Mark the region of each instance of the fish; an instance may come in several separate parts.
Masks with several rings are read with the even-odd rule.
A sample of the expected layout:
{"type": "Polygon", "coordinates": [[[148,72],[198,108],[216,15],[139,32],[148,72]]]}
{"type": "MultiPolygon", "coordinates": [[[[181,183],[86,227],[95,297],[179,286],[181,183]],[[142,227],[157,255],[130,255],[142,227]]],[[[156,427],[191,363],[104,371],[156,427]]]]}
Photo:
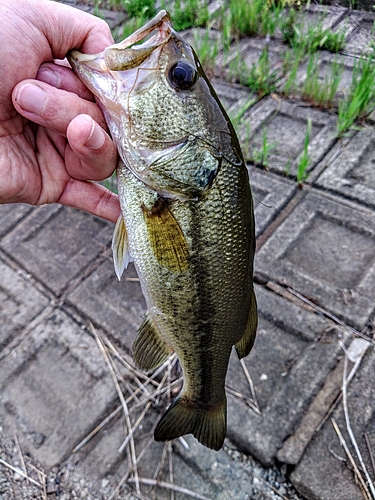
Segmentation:
{"type": "Polygon", "coordinates": [[[227,403],[224,382],[233,345],[240,359],[248,355],[253,346],[257,327],[257,307],[253,284],[253,263],[255,244],[253,202],[247,167],[233,126],[204,71],[194,50],[173,28],[169,14],[163,9],[150,21],[119,43],[109,46],[99,54],[83,54],[74,49],[67,57],[73,70],[94,95],[104,115],[120,157],[117,169],[118,191],[122,213],[116,224],[112,245],[115,270],[119,280],[130,261],[134,262],[148,309],[132,346],[134,362],[141,369],[147,371],[157,368],[175,351],[182,369],[183,385],[179,394],[159,420],[154,433],[155,441],[168,441],[190,433],[203,445],[214,450],[222,449],[227,427],[227,403]]]}

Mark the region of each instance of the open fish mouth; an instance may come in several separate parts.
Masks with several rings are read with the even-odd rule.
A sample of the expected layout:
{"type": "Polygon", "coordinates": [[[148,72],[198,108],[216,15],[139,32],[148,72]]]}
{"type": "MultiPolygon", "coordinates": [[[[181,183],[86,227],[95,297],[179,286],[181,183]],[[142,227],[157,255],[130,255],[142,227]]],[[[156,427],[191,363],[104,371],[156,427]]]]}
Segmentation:
{"type": "Polygon", "coordinates": [[[83,54],[74,50],[70,54],[70,58],[81,63],[89,63],[92,69],[96,69],[100,71],[120,71],[133,69],[137,67],[155,50],[168,42],[173,31],[169,14],[163,9],[150,21],[119,43],[109,46],[100,54],[83,54]],[[143,40],[145,41],[139,44],[143,40]]]}

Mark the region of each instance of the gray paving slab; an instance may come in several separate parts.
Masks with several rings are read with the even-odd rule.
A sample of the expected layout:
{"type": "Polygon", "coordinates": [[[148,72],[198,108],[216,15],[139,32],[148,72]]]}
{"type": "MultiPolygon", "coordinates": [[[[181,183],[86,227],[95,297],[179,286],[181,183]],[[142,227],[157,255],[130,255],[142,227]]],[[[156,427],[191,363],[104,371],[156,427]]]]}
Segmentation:
{"type": "MultiPolygon", "coordinates": [[[[339,441],[331,420],[328,420],[323,429],[312,441],[300,463],[292,474],[293,481],[300,492],[310,500],[322,499],[327,500],[347,499],[354,500],[361,500],[363,496],[353,477],[353,473],[349,466],[348,459],[339,441]]],[[[363,362],[363,366],[358,372],[348,389],[348,411],[351,427],[363,458],[371,477],[374,477],[367,447],[362,434],[367,434],[372,451],[375,446],[375,410],[374,406],[375,396],[375,387],[373,383],[369,383],[373,378],[375,367],[375,356],[373,345],[368,351],[363,362]]],[[[333,417],[337,423],[351,452],[358,464],[358,460],[348,435],[342,405],[334,412],[333,417]]]]}
{"type": "Polygon", "coordinates": [[[256,228],[256,238],[260,235],[291,198],[297,189],[296,183],[253,167],[249,169],[250,178],[253,196],[256,228]]]}
{"type": "Polygon", "coordinates": [[[312,125],[310,137],[309,153],[310,161],[307,171],[311,171],[333,145],[335,136],[335,119],[331,114],[296,103],[292,103],[278,98],[267,98],[257,107],[248,111],[244,116],[244,120],[250,125],[246,128],[245,126],[241,127],[239,134],[244,153],[252,163],[255,157],[264,151],[264,135],[265,133],[268,149],[267,168],[282,174],[286,173],[291,176],[295,177],[299,160],[303,152],[308,120],[311,119],[312,125]]]}
{"type": "Polygon", "coordinates": [[[33,209],[30,205],[22,204],[2,204],[0,207],[0,215],[1,219],[0,232],[0,238],[3,236],[14,227],[15,227],[17,223],[23,219],[26,215],[30,213],[33,209]]]}
{"type": "Polygon", "coordinates": [[[322,386],[327,376],[337,363],[341,350],[338,340],[345,340],[344,332],[322,317],[305,310],[260,286],[256,286],[256,291],[259,314],[259,326],[254,348],[245,361],[253,383],[261,414],[252,411],[242,399],[230,393],[234,390],[249,398],[252,397],[246,377],[236,356],[232,356],[227,380],[230,390],[228,401],[228,435],[239,448],[254,456],[265,465],[270,466],[274,461],[277,453],[285,440],[294,430],[307,411],[312,400],[322,386]],[[328,331],[328,338],[322,339],[328,331]]]}
{"type": "Polygon", "coordinates": [[[11,232],[6,235],[0,242],[0,247],[10,256],[56,294],[59,295],[72,279],[94,260],[110,243],[111,239],[112,226],[103,220],[73,209],[56,205],[42,206],[37,209],[11,232]]]}
{"type": "Polygon", "coordinates": [[[318,53],[314,53],[301,64],[297,72],[298,92],[299,96],[308,102],[308,98],[303,95],[304,91],[304,83],[306,82],[308,75],[308,66],[312,58],[317,61],[318,80],[323,89],[326,86],[332,81],[335,70],[339,67],[340,77],[333,103],[334,108],[337,112],[338,106],[343,97],[348,94],[352,81],[352,72],[354,64],[359,61],[356,58],[340,54],[336,54],[326,51],[319,51],[318,53]]]}
{"type": "Polygon", "coordinates": [[[316,26],[321,25],[323,29],[335,29],[340,23],[346,19],[348,13],[348,9],[344,7],[336,5],[336,6],[316,4],[309,4],[308,8],[301,10],[299,19],[305,29],[307,30],[309,26],[316,26]]]}
{"type": "Polygon", "coordinates": [[[348,18],[349,26],[351,29],[345,45],[345,52],[349,54],[354,54],[358,55],[362,54],[366,55],[372,52],[371,44],[373,43],[373,25],[375,18],[374,13],[362,11],[353,11],[348,18]]]}
{"type": "Polygon", "coordinates": [[[35,328],[1,363],[0,380],[0,420],[5,433],[12,436],[16,433],[24,453],[29,454],[45,468],[48,469],[62,462],[71,452],[75,444],[91,430],[101,416],[113,402],[116,393],[105,363],[93,338],[60,310],[56,310],[49,319],[35,328]]]}
{"type": "Polygon", "coordinates": [[[256,255],[255,273],[265,280],[272,280],[289,286],[309,298],[358,329],[362,329],[368,320],[374,308],[375,298],[375,214],[367,209],[333,197],[329,197],[312,191],[300,203],[256,255]]]}
{"type": "Polygon", "coordinates": [[[37,316],[49,303],[49,299],[36,289],[24,273],[14,270],[1,259],[1,251],[0,254],[0,274],[1,278],[0,289],[0,353],[6,344],[37,316]]]}
{"type": "Polygon", "coordinates": [[[67,302],[71,304],[90,319],[93,323],[102,327],[113,336],[120,345],[130,352],[131,346],[146,310],[145,302],[134,266],[130,264],[128,269],[124,273],[120,282],[115,274],[112,260],[107,260],[77,288],[67,297],[67,302]]]}
{"type": "Polygon", "coordinates": [[[213,78],[211,82],[223,106],[229,115],[235,127],[239,118],[236,118],[245,110],[246,110],[250,103],[255,102],[257,96],[248,89],[241,85],[232,83],[232,84],[218,78],[213,78]]]}
{"type": "Polygon", "coordinates": [[[329,190],[340,194],[348,198],[361,202],[374,208],[375,206],[375,154],[374,150],[375,140],[375,134],[373,129],[364,129],[357,132],[351,140],[340,152],[327,168],[319,177],[316,181],[317,185],[329,190]]]}
{"type": "MultiPolygon", "coordinates": [[[[275,499],[279,496],[264,486],[256,475],[260,473],[260,469],[251,461],[243,462],[243,457],[227,444],[218,454],[202,446],[191,436],[186,436],[183,444],[176,440],[171,447],[173,451],[172,461],[173,485],[213,500],[247,500],[251,498],[275,499]]],[[[85,477],[87,490],[95,496],[108,497],[128,470],[128,463],[125,455],[117,452],[124,439],[124,423],[121,417],[101,434],[95,443],[91,443],[86,450],[71,456],[65,464],[71,472],[70,480],[74,482],[85,477]]],[[[139,477],[153,480],[158,471],[159,481],[170,483],[170,458],[163,443],[152,442],[152,429],[158,416],[157,411],[150,411],[142,424],[141,433],[135,432],[137,456],[142,450],[146,450],[137,467],[139,477]]],[[[141,490],[152,497],[152,490],[158,500],[166,500],[170,498],[170,490],[162,487],[152,488],[142,485],[141,490]]],[[[175,492],[175,500],[183,500],[190,497],[186,494],[175,492]]],[[[127,488],[120,488],[116,498],[121,499],[127,488]]],[[[270,474],[277,474],[277,470],[273,469],[270,474]]]]}

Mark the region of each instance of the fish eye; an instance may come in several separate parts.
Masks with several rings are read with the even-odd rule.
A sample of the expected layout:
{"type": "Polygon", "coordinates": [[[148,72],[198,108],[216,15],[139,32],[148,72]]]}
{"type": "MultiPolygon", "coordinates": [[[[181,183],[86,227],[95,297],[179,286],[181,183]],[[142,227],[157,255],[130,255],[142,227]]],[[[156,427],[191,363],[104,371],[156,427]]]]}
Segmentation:
{"type": "Polygon", "coordinates": [[[196,80],[196,71],[194,67],[190,64],[184,61],[180,61],[171,66],[168,72],[168,77],[169,81],[173,87],[180,90],[184,90],[188,89],[193,86],[196,80]]]}

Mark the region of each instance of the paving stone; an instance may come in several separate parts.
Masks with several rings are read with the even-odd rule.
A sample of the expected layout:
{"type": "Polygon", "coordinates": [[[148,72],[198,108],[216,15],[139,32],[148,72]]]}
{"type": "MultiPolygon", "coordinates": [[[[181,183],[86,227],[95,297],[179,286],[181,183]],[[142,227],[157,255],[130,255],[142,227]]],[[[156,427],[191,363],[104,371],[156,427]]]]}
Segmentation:
{"type": "MultiPolygon", "coordinates": [[[[223,449],[217,453],[202,446],[190,435],[183,438],[189,449],[186,449],[177,439],[173,444],[173,484],[181,488],[185,488],[199,495],[203,495],[207,498],[218,500],[246,500],[250,498],[259,498],[259,485],[253,475],[239,462],[234,461],[223,449]]],[[[124,439],[124,424],[122,419],[118,419],[97,441],[94,446],[82,453],[82,461],[73,455],[68,461],[72,469],[72,460],[75,459],[74,474],[77,478],[82,477],[90,478],[89,490],[92,494],[108,496],[124,475],[128,468],[128,464],[123,455],[119,454],[118,450],[124,439]]],[[[158,443],[152,440],[152,429],[159,415],[154,411],[150,411],[143,423],[141,433],[135,432],[136,450],[137,456],[148,445],[151,438],[151,443],[137,467],[140,478],[153,479],[159,466],[159,480],[170,483],[168,454],[162,464],[164,443],[158,443]]],[[[157,500],[166,500],[170,498],[170,490],[158,486],[155,490],[157,500]]],[[[182,493],[175,492],[175,500],[184,500],[188,496],[182,493]]],[[[149,487],[141,484],[141,491],[147,494],[151,493],[149,487]]],[[[271,500],[274,496],[265,494],[262,498],[271,500]]],[[[122,489],[116,498],[122,498],[122,489]]]]}
{"type": "Polygon", "coordinates": [[[29,213],[34,209],[30,205],[22,204],[2,204],[0,207],[0,215],[1,219],[0,232],[0,238],[13,228],[15,227],[17,223],[21,220],[29,213]]]}
{"type": "Polygon", "coordinates": [[[0,274],[1,278],[0,289],[0,351],[14,335],[18,333],[36,317],[48,304],[48,299],[34,287],[23,273],[14,271],[6,263],[2,261],[0,256],[0,274]]]}
{"type": "Polygon", "coordinates": [[[111,238],[112,226],[103,220],[71,208],[54,205],[39,207],[12,232],[3,238],[0,245],[5,251],[23,267],[55,293],[59,295],[72,279],[76,276],[109,245],[111,238]]]}
{"type": "MultiPolygon", "coordinates": [[[[363,496],[353,477],[353,473],[349,468],[344,450],[340,445],[337,435],[329,419],[321,432],[317,434],[306,451],[304,457],[291,476],[293,482],[299,491],[310,500],[335,500],[340,499],[361,500],[363,496]],[[345,458],[345,461],[338,460],[337,456],[345,458]]],[[[360,369],[348,389],[348,410],[351,427],[368,470],[371,477],[372,469],[366,444],[362,434],[367,433],[372,451],[375,447],[375,410],[374,406],[375,394],[375,387],[373,383],[369,383],[373,378],[375,367],[375,356],[373,345],[367,353],[360,369]]],[[[346,430],[346,425],[342,405],[335,411],[333,416],[350,450],[358,465],[358,460],[346,430]]]]}
{"type": "MultiPolygon", "coordinates": [[[[318,79],[319,83],[322,87],[327,86],[327,82],[331,82],[335,65],[339,65],[340,69],[340,77],[335,96],[332,104],[337,108],[340,101],[342,101],[344,95],[348,94],[352,81],[352,73],[353,67],[357,59],[355,58],[332,53],[327,51],[319,51],[319,53],[315,53],[311,57],[318,58],[317,68],[318,74],[318,79]]],[[[303,64],[301,64],[297,72],[297,77],[299,92],[302,94],[304,82],[306,81],[308,74],[308,65],[310,61],[310,57],[303,64]]]]}
{"type": "Polygon", "coordinates": [[[258,237],[286,204],[297,190],[296,184],[267,172],[252,167],[249,171],[253,196],[256,228],[256,237],[258,237]]]}
{"type": "Polygon", "coordinates": [[[266,466],[271,465],[286,438],[293,432],[307,411],[312,400],[323,385],[326,377],[335,366],[342,351],[337,339],[344,340],[345,336],[343,332],[321,316],[307,311],[260,286],[256,286],[259,315],[259,327],[254,347],[245,362],[253,382],[261,414],[257,414],[247,406],[246,402],[233,395],[233,390],[251,399],[249,384],[236,356],[232,356],[227,382],[229,386],[228,409],[228,437],[242,450],[254,456],[266,466]]]}
{"type": "Polygon", "coordinates": [[[279,99],[266,98],[263,104],[245,113],[243,120],[249,123],[250,131],[243,126],[239,134],[244,153],[250,161],[254,161],[255,151],[259,154],[263,153],[264,131],[266,135],[268,151],[268,166],[270,170],[274,170],[282,174],[286,173],[295,177],[299,160],[303,152],[308,120],[310,117],[312,124],[309,149],[310,164],[307,171],[311,171],[333,145],[336,127],[335,123],[336,119],[330,114],[279,99]]]}
{"type": "Polygon", "coordinates": [[[146,307],[138,278],[134,267],[131,263],[119,283],[115,274],[112,260],[107,260],[93,273],[72,293],[68,297],[68,302],[72,304],[80,311],[89,317],[93,323],[99,325],[107,331],[129,352],[137,331],[142,322],[146,307]]]}
{"type": "Polygon", "coordinates": [[[257,254],[255,266],[256,272],[261,280],[272,280],[287,285],[306,296],[358,329],[363,328],[374,308],[375,294],[375,214],[365,208],[334,198],[310,192],[279,227],[257,254]]]}
{"type": "Polygon", "coordinates": [[[38,326],[1,363],[0,382],[0,420],[7,435],[17,435],[24,453],[28,453],[45,468],[49,469],[59,463],[70,454],[73,448],[93,427],[115,398],[115,390],[104,361],[94,339],[62,312],[57,309],[49,320],[38,326]]]}
{"type": "Polygon", "coordinates": [[[371,46],[373,42],[373,25],[375,17],[373,13],[362,11],[354,11],[350,13],[349,20],[349,24],[351,31],[345,45],[345,52],[348,54],[354,54],[358,55],[371,53],[373,50],[371,46]]]}
{"type": "Polygon", "coordinates": [[[375,154],[374,150],[375,142],[375,135],[373,129],[364,129],[359,131],[341,151],[340,153],[316,181],[317,185],[368,205],[375,208],[375,154]]]}
{"type": "Polygon", "coordinates": [[[239,119],[236,119],[242,110],[246,109],[250,102],[255,101],[255,94],[241,85],[235,84],[230,84],[218,78],[213,78],[211,82],[217,94],[220,101],[230,117],[235,128],[239,119]]]}
{"type": "Polygon", "coordinates": [[[346,19],[347,13],[347,9],[344,7],[313,4],[310,4],[308,8],[301,10],[300,16],[300,20],[303,25],[303,29],[307,30],[309,26],[316,26],[321,25],[323,29],[333,29],[339,25],[342,21],[346,19]]]}

